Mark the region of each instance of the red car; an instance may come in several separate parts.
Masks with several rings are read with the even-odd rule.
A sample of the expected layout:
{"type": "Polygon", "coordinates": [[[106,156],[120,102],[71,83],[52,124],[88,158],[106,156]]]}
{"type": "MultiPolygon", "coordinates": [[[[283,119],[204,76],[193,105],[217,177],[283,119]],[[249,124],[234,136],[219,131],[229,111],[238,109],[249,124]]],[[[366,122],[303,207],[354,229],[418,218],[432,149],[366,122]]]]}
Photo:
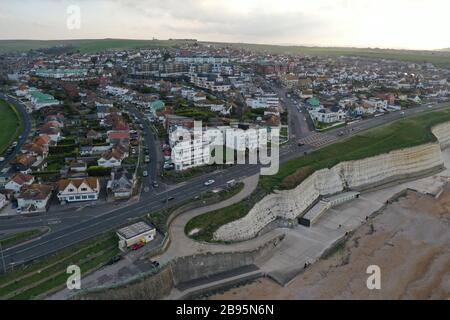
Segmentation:
{"type": "Polygon", "coordinates": [[[146,244],[142,242],[135,244],[131,246],[131,250],[135,251],[140,249],[141,248],[146,244]]]}

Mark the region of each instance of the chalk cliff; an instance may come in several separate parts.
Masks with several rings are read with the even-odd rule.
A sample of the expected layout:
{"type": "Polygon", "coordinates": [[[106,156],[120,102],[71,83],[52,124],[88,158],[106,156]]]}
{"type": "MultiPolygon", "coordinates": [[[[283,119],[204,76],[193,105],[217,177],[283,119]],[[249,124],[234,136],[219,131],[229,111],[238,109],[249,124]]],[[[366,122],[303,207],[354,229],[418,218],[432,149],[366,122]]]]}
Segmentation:
{"type": "Polygon", "coordinates": [[[245,217],[220,227],[214,234],[215,240],[230,241],[243,241],[257,236],[258,232],[271,222],[278,218],[289,219],[294,219],[302,214],[322,196],[336,194],[348,189],[357,190],[363,190],[379,186],[396,180],[412,178],[436,171],[444,166],[441,150],[450,146],[450,122],[434,127],[432,131],[440,141],[394,151],[389,153],[354,161],[343,162],[330,169],[323,169],[314,173],[293,190],[278,191],[268,195],[255,205],[245,217]]]}

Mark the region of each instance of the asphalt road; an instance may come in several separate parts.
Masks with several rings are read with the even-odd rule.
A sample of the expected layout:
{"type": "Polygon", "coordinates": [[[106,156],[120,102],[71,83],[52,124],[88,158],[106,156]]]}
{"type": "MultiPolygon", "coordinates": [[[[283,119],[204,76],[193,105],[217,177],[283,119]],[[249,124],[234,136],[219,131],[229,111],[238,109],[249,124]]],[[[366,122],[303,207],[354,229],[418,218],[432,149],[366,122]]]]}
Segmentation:
{"type": "Polygon", "coordinates": [[[15,157],[20,151],[22,147],[25,143],[31,131],[31,123],[30,118],[25,105],[21,102],[19,100],[13,99],[0,93],[0,99],[5,100],[10,103],[12,103],[16,106],[19,113],[22,118],[24,125],[24,130],[21,134],[21,138],[16,140],[18,143],[13,152],[9,156],[5,157],[4,161],[0,163],[0,171],[5,167],[6,167],[9,162],[15,158],[15,157]]]}
{"type": "MultiPolygon", "coordinates": [[[[218,171],[181,183],[169,190],[145,194],[138,202],[108,211],[105,206],[100,213],[97,207],[90,209],[91,214],[87,215],[85,211],[75,212],[69,212],[65,211],[36,217],[19,217],[0,219],[0,229],[7,229],[42,226],[54,224],[52,232],[28,244],[4,250],[3,255],[8,269],[15,265],[21,264],[55,252],[84,240],[91,238],[106,231],[114,230],[118,227],[144,215],[194,198],[204,192],[225,185],[227,181],[234,179],[238,180],[259,173],[260,165],[235,165],[226,170],[218,171]],[[213,186],[205,187],[202,183],[211,178],[217,180],[213,186]],[[168,196],[175,198],[171,202],[165,202],[168,196]]],[[[326,135],[334,136],[337,142],[361,131],[370,128],[422,112],[431,110],[423,106],[414,109],[406,110],[404,116],[399,112],[390,114],[356,123],[348,127],[342,137],[339,133],[343,129],[335,129],[327,132],[326,135]]],[[[291,141],[280,149],[280,163],[298,157],[307,152],[318,149],[307,145],[298,148],[295,141],[291,141]]],[[[444,109],[444,105],[432,107],[432,110],[444,109]]],[[[0,271],[4,270],[0,262],[0,271]]]]}

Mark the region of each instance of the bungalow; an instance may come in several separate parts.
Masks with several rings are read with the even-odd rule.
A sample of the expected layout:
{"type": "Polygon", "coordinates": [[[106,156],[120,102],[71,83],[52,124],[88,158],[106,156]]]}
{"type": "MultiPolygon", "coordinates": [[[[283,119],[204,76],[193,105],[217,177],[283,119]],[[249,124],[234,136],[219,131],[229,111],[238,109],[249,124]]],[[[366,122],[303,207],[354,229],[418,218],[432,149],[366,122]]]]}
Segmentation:
{"type": "Polygon", "coordinates": [[[22,188],[22,187],[26,185],[30,185],[34,182],[35,178],[31,175],[18,172],[11,179],[5,186],[5,189],[14,191],[15,192],[19,192],[22,188]]]}
{"type": "Polygon", "coordinates": [[[37,157],[26,154],[21,154],[16,157],[16,158],[12,163],[13,167],[14,165],[15,170],[24,173],[29,173],[31,170],[32,165],[37,161],[37,157]]]}
{"type": "Polygon", "coordinates": [[[88,131],[87,136],[86,134],[87,139],[97,140],[102,138],[102,134],[92,129],[88,131]]]}
{"type": "Polygon", "coordinates": [[[40,130],[40,134],[45,134],[49,137],[52,142],[56,143],[60,140],[62,139],[61,130],[60,128],[56,128],[52,127],[53,128],[41,128],[40,130]]]}
{"type": "Polygon", "coordinates": [[[38,157],[45,158],[48,154],[48,147],[44,147],[40,145],[35,143],[30,143],[32,144],[27,144],[22,147],[21,152],[25,154],[27,154],[38,157]]]}
{"type": "Polygon", "coordinates": [[[121,167],[121,165],[122,161],[125,157],[123,153],[115,149],[112,150],[107,152],[102,155],[100,159],[97,160],[98,166],[109,168],[121,167]]]}
{"type": "Polygon", "coordinates": [[[71,172],[77,172],[75,173],[86,172],[87,170],[87,163],[82,160],[75,160],[71,162],[69,167],[71,172]]]}
{"type": "Polygon", "coordinates": [[[40,146],[48,149],[48,148],[52,143],[52,141],[49,135],[45,134],[40,134],[40,135],[36,137],[33,139],[33,143],[38,145],[40,146]]]}
{"type": "Polygon", "coordinates": [[[61,203],[77,202],[84,201],[94,201],[99,198],[100,188],[100,184],[98,179],[93,177],[87,177],[89,178],[69,179],[63,179],[58,182],[58,198],[61,203]]]}
{"type": "Polygon", "coordinates": [[[108,181],[107,185],[107,189],[113,196],[115,200],[124,199],[131,197],[134,183],[132,175],[125,170],[121,172],[111,172],[111,180],[108,181]]]}
{"type": "Polygon", "coordinates": [[[116,131],[112,130],[107,132],[107,140],[110,144],[111,145],[120,144],[118,143],[127,144],[127,146],[130,142],[130,134],[129,130],[124,130],[116,131]]]}
{"type": "Polygon", "coordinates": [[[38,212],[44,212],[47,210],[51,196],[52,196],[53,188],[52,186],[40,184],[32,184],[32,185],[24,187],[21,192],[17,198],[18,204],[18,209],[21,213],[38,212]]]}
{"type": "Polygon", "coordinates": [[[111,115],[112,106],[107,105],[99,104],[96,103],[97,116],[99,119],[103,119],[107,117],[110,113],[111,115]]]}

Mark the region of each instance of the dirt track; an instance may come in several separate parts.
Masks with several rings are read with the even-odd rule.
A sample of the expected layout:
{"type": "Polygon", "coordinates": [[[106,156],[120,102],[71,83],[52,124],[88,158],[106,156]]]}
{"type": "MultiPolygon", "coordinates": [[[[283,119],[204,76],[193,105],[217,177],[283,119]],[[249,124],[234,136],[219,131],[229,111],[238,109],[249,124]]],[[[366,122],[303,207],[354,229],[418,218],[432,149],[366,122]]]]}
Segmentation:
{"type": "Polygon", "coordinates": [[[450,299],[450,187],[447,188],[438,199],[425,195],[410,192],[403,198],[391,205],[381,214],[373,218],[353,234],[342,248],[326,259],[319,261],[304,273],[296,278],[285,288],[268,279],[259,280],[251,284],[230,290],[222,294],[213,295],[210,299],[382,299],[450,299]],[[381,290],[368,290],[366,286],[367,275],[366,268],[370,265],[378,265],[381,269],[381,290]]]}

